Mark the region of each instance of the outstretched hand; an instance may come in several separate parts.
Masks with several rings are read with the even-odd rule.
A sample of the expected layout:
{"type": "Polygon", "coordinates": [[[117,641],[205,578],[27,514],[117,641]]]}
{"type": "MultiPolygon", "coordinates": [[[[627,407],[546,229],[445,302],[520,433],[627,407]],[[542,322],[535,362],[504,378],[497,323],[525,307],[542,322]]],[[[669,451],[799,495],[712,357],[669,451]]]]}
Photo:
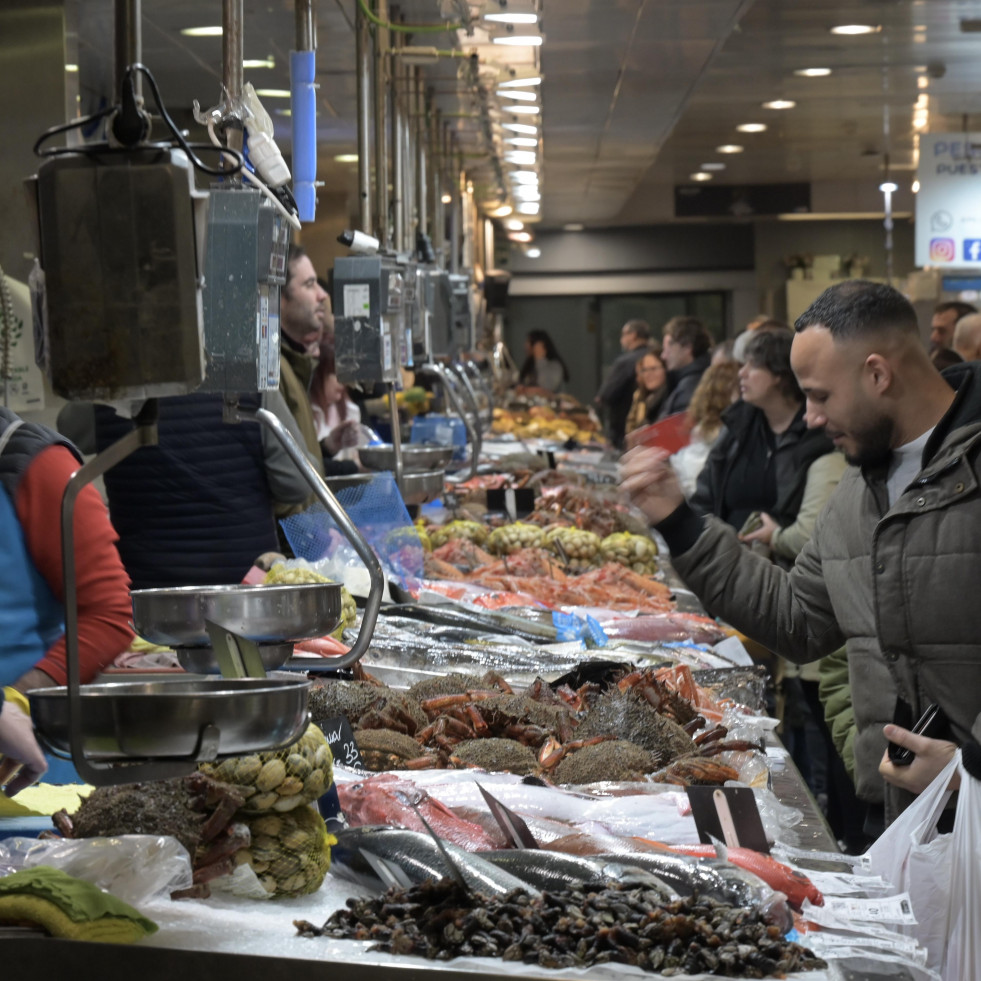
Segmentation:
{"type": "Polygon", "coordinates": [[[8,699],[0,703],[0,786],[9,798],[36,781],[48,770],[48,765],[34,735],[30,717],[12,701],[8,699]]]}
{"type": "MultiPolygon", "coordinates": [[[[953,742],[922,736],[894,724],[887,724],[882,731],[889,741],[912,751],[916,756],[908,766],[897,766],[890,761],[887,750],[879,764],[879,772],[888,783],[919,795],[951,760],[957,748],[953,742]]],[[[955,790],[960,783],[956,773],[950,785],[955,790]]]]}
{"type": "Polygon", "coordinates": [[[672,513],[685,499],[676,474],[669,461],[669,454],[664,450],[638,446],[626,452],[620,460],[620,486],[631,498],[633,502],[648,518],[652,524],[657,524],[672,513]]]}

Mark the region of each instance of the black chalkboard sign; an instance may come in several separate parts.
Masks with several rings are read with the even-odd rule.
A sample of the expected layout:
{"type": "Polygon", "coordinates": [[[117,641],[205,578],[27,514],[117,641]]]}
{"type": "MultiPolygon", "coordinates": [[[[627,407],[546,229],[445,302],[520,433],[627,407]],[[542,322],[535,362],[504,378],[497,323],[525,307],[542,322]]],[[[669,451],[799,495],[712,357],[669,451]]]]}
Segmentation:
{"type": "Polygon", "coordinates": [[[335,764],[361,772],[365,770],[355,738],[349,722],[345,716],[338,716],[325,721],[320,727],[326,738],[332,753],[335,764]]]}

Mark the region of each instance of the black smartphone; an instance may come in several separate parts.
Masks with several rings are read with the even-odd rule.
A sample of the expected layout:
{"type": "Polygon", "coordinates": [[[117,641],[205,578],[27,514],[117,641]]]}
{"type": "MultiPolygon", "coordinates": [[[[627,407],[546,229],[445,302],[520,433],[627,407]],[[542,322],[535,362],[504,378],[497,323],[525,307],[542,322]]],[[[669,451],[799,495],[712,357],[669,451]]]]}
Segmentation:
{"type": "MultiPolygon", "coordinates": [[[[947,733],[947,720],[945,715],[936,703],[930,705],[912,727],[911,732],[931,738],[940,738],[947,733]]],[[[903,766],[910,765],[915,757],[915,753],[911,750],[889,741],[888,746],[888,757],[895,766],[903,766]]]]}

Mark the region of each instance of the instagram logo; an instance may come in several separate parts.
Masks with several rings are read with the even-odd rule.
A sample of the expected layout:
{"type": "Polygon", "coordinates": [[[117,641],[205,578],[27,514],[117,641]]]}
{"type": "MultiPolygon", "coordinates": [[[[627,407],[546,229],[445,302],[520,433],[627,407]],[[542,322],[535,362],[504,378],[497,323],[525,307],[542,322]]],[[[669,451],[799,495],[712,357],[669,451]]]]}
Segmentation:
{"type": "Polygon", "coordinates": [[[930,240],[930,260],[936,262],[950,262],[955,259],[956,249],[954,240],[949,238],[934,238],[930,240]]]}

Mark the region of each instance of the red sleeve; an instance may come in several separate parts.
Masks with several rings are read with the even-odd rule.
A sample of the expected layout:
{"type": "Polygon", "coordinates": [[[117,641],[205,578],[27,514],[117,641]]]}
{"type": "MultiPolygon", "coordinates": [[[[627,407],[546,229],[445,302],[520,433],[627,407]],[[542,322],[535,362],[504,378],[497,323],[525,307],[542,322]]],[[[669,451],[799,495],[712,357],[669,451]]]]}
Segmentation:
{"type": "MultiPolygon", "coordinates": [[[[111,525],[107,509],[95,487],[89,485],[83,488],[76,501],[74,515],[74,547],[79,639],[80,679],[84,684],[126,648],[134,635],[128,624],[132,616],[129,589],[130,582],[115,546],[118,537],[111,525]]],[[[60,602],[64,600],[61,542],[61,504],[66,483],[80,465],[72,453],[64,446],[51,446],[39,453],[28,467],[17,488],[15,505],[31,559],[60,602]]],[[[65,639],[62,635],[36,665],[59,684],[66,684],[65,639]]]]}

